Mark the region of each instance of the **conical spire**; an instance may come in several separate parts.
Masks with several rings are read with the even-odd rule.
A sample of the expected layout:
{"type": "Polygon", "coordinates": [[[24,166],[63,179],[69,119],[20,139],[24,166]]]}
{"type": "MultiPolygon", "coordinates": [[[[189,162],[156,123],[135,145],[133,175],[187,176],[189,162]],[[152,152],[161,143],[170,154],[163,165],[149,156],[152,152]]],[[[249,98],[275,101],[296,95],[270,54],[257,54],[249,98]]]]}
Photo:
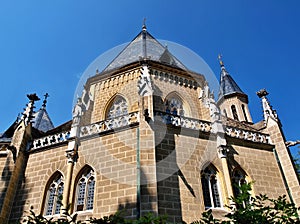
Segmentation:
{"type": "Polygon", "coordinates": [[[220,54],[218,57],[220,65],[221,70],[220,77],[220,84],[219,95],[218,99],[220,100],[223,96],[228,95],[235,93],[246,95],[237,84],[227,71],[224,65],[224,63],[220,54]]]}

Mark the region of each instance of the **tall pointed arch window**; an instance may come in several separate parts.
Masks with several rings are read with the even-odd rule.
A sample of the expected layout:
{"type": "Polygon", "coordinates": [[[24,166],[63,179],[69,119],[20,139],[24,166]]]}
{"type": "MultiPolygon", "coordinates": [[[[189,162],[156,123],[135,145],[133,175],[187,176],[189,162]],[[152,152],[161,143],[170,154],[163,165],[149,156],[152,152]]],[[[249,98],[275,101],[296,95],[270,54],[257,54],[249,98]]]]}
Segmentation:
{"type": "Polygon", "coordinates": [[[248,122],[248,119],[246,113],[245,106],[246,105],[242,104],[242,109],[244,117],[246,122],[248,122]]]}
{"type": "MultiPolygon", "coordinates": [[[[239,195],[243,193],[242,190],[244,189],[240,187],[244,184],[247,184],[246,175],[244,171],[238,168],[234,170],[232,174],[232,181],[233,193],[235,198],[239,196],[239,195]]],[[[249,195],[249,198],[245,200],[242,202],[242,206],[245,207],[247,203],[248,205],[250,202],[250,194],[248,191],[249,195]]]]}
{"type": "Polygon", "coordinates": [[[44,214],[47,215],[53,215],[60,214],[60,210],[62,203],[61,201],[63,193],[64,186],[63,177],[60,173],[56,173],[50,180],[47,188],[47,192],[44,209],[44,214]]]}
{"type": "Polygon", "coordinates": [[[221,207],[220,197],[218,180],[217,179],[217,172],[215,168],[211,165],[210,165],[203,170],[201,175],[202,191],[204,200],[204,204],[206,208],[214,208],[221,207]]]}
{"type": "Polygon", "coordinates": [[[107,110],[107,111],[106,115],[107,119],[111,119],[124,115],[128,114],[128,105],[126,100],[121,96],[116,96],[112,102],[111,103],[107,110]]]}
{"type": "Polygon", "coordinates": [[[236,107],[237,106],[233,105],[232,104],[231,109],[234,120],[238,120],[237,121],[239,120],[237,112],[236,107]]]}
{"type": "Polygon", "coordinates": [[[90,167],[86,167],[80,175],[76,186],[76,205],[75,210],[77,211],[92,210],[93,208],[94,200],[95,180],[94,172],[90,167]]]}

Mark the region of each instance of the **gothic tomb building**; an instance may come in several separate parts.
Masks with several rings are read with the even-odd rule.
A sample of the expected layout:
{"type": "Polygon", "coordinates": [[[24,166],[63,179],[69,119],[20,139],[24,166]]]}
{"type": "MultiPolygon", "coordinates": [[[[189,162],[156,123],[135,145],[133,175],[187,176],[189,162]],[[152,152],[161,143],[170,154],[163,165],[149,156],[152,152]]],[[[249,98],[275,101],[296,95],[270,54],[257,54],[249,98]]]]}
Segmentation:
{"type": "Polygon", "coordinates": [[[28,95],[29,102],[22,118],[15,121],[0,137],[0,222],[5,223],[22,219],[32,207],[35,213],[54,218],[63,217],[67,209],[70,214],[77,213],[79,219],[85,220],[91,217],[102,217],[123,209],[127,217],[135,218],[149,212],[160,215],[167,215],[171,222],[190,222],[201,219],[201,213],[210,207],[218,217],[228,212],[229,198],[240,193],[237,186],[249,182],[254,182],[252,194],[264,193],[271,197],[277,197],[284,194],[299,207],[300,195],[299,181],[285,139],[278,116],[269,103],[266,90],[262,90],[257,93],[262,100],[264,119],[257,123],[253,123],[248,105],[248,97],[230,75],[220,58],[220,88],[218,98],[215,102],[205,74],[199,74],[190,70],[147,31],[144,25],[142,30],[114,59],[102,72],[97,71],[85,82],[83,94],[74,107],[72,120],[54,128],[46,108],[47,94],[41,108],[37,112],[33,112],[34,104],[39,98],[34,94],[28,95]]]}

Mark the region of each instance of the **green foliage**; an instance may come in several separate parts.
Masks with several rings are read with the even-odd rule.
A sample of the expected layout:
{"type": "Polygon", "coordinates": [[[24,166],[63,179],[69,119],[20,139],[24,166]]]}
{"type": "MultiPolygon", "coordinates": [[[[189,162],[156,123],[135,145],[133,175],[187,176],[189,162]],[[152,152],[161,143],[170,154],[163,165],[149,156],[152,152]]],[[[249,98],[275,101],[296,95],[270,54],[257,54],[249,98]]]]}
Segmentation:
{"type": "MultiPolygon", "coordinates": [[[[251,189],[251,184],[245,184],[240,187],[240,195],[235,198],[229,198],[236,205],[227,207],[233,212],[226,214],[226,220],[219,220],[214,218],[212,210],[208,210],[202,214],[203,216],[200,221],[191,222],[193,224],[300,224],[300,219],[298,214],[299,210],[294,204],[289,202],[285,196],[281,196],[276,199],[271,199],[267,196],[262,194],[252,197],[250,193],[251,189]]],[[[167,224],[167,216],[158,216],[158,217],[151,213],[149,213],[136,220],[126,219],[122,216],[122,212],[118,212],[112,215],[101,218],[91,218],[85,221],[77,221],[77,214],[73,215],[67,214],[65,219],[54,220],[53,218],[47,219],[41,215],[35,214],[31,208],[29,215],[28,215],[23,223],[30,224],[167,224]]]]}
{"type": "Polygon", "coordinates": [[[286,198],[286,196],[281,196],[276,199],[271,199],[267,196],[262,194],[252,197],[250,193],[251,188],[251,184],[245,184],[240,187],[241,194],[236,198],[229,198],[234,202],[235,206],[229,206],[232,212],[226,215],[227,221],[221,221],[214,218],[211,210],[207,211],[203,213],[203,217],[199,223],[204,224],[268,224],[293,224],[300,223],[300,219],[298,213],[298,208],[296,208],[294,204],[289,202],[286,198]]]}
{"type": "Polygon", "coordinates": [[[57,220],[52,218],[47,219],[44,216],[35,214],[31,208],[30,213],[31,214],[29,214],[23,222],[23,223],[30,224],[166,224],[167,217],[165,216],[161,216],[155,217],[152,213],[148,213],[140,218],[136,220],[126,219],[122,216],[122,212],[118,212],[114,214],[109,216],[105,216],[101,218],[89,218],[91,219],[85,221],[81,221],[77,220],[77,214],[76,214],[72,216],[68,214],[66,214],[66,218],[57,220]]]}
{"type": "Polygon", "coordinates": [[[299,178],[300,178],[300,152],[299,150],[297,156],[293,158],[294,160],[296,170],[299,178]]]}

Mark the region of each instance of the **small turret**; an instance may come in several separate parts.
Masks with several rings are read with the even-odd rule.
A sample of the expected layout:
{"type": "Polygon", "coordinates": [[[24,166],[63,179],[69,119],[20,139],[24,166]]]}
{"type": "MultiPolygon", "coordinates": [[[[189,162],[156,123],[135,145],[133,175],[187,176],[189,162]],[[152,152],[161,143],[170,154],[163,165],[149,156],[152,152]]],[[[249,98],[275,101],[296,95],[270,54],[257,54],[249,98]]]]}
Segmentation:
{"type": "Polygon", "coordinates": [[[220,108],[222,115],[226,116],[235,120],[250,123],[252,123],[252,119],[249,111],[248,104],[248,96],[244,93],[231,76],[226,69],[221,55],[218,56],[221,70],[220,75],[220,86],[217,104],[220,108]]]}

